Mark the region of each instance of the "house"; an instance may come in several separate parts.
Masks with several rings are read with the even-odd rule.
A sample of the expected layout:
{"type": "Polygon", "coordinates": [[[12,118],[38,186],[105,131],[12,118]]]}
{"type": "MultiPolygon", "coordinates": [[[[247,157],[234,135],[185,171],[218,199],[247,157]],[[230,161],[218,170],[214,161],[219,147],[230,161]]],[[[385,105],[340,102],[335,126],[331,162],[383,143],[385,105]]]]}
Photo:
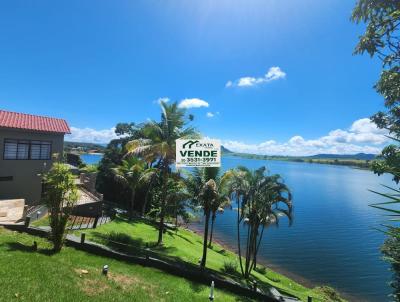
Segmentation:
{"type": "Polygon", "coordinates": [[[42,192],[42,175],[50,169],[54,161],[62,159],[64,139],[64,135],[70,133],[70,129],[66,121],[62,119],[19,113],[0,110],[0,199],[25,199],[26,204],[33,205],[39,203],[42,192]]]}

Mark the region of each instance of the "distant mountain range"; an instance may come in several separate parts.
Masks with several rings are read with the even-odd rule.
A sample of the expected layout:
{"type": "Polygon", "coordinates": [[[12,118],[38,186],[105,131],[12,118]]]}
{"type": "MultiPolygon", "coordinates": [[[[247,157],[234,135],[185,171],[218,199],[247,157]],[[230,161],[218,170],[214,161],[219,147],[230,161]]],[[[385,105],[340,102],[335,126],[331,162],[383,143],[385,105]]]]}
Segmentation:
{"type": "Polygon", "coordinates": [[[230,154],[238,156],[264,158],[269,158],[273,159],[276,158],[299,159],[328,159],[335,160],[333,159],[354,160],[372,160],[376,158],[375,154],[360,153],[354,154],[320,154],[309,156],[291,156],[269,155],[261,155],[257,154],[245,153],[234,152],[230,150],[223,146],[221,147],[222,154],[230,154]]]}
{"type": "Polygon", "coordinates": [[[376,154],[358,153],[357,154],[347,155],[327,154],[321,154],[310,156],[305,157],[307,158],[320,159],[346,159],[365,160],[372,160],[376,158],[376,154]]]}

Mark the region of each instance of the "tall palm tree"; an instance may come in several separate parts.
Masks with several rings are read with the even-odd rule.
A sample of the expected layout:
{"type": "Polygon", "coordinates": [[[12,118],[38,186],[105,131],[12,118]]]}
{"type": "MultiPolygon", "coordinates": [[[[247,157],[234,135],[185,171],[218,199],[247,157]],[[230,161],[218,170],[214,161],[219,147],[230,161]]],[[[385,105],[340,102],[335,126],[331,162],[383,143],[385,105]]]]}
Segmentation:
{"type": "Polygon", "coordinates": [[[178,107],[177,103],[168,104],[161,101],[161,122],[151,121],[144,125],[142,130],[145,138],[131,140],[126,146],[127,154],[133,154],[141,156],[145,161],[150,162],[157,161],[157,166],[160,170],[163,191],[159,217],[159,225],[158,244],[162,244],[167,198],[168,179],[171,172],[171,165],[176,161],[176,140],[182,138],[194,138],[198,136],[197,132],[191,127],[186,127],[187,123],[185,116],[185,110],[178,107]]]}
{"type": "Polygon", "coordinates": [[[288,188],[283,182],[279,175],[275,175],[269,176],[265,174],[266,168],[262,167],[254,171],[242,167],[233,170],[227,171],[223,177],[223,183],[236,198],[238,206],[237,224],[239,260],[242,274],[247,280],[252,270],[256,266],[257,256],[261,241],[264,232],[264,228],[272,223],[278,223],[279,219],[282,215],[288,216],[291,222],[292,215],[292,199],[291,194],[288,188]],[[245,255],[244,267],[242,263],[240,232],[240,227],[243,221],[247,227],[247,231],[245,255]],[[282,209],[278,206],[282,203],[286,205],[286,209],[282,209]]]}
{"type": "Polygon", "coordinates": [[[203,239],[203,253],[201,262],[200,266],[204,268],[206,263],[207,251],[208,236],[209,230],[209,223],[213,207],[213,205],[219,197],[219,189],[217,184],[219,181],[219,168],[215,167],[207,167],[205,168],[196,168],[191,172],[186,179],[186,184],[187,190],[191,197],[191,202],[196,206],[201,206],[205,219],[203,239]]]}
{"type": "Polygon", "coordinates": [[[210,236],[209,240],[208,247],[212,247],[212,243],[214,227],[215,219],[216,221],[217,212],[223,212],[225,207],[231,204],[229,198],[227,194],[220,185],[216,184],[219,188],[218,195],[213,201],[211,205],[211,225],[210,236]]]}
{"type": "Polygon", "coordinates": [[[253,190],[249,193],[252,195],[248,198],[248,202],[244,205],[243,212],[248,225],[249,234],[248,238],[245,272],[245,277],[248,278],[252,270],[256,267],[257,261],[257,256],[263,235],[265,227],[274,224],[278,225],[280,217],[285,216],[289,218],[289,222],[292,223],[292,198],[290,190],[288,188],[283,182],[279,175],[272,175],[270,176],[259,173],[256,171],[253,184],[252,182],[253,190]],[[285,206],[285,208],[280,208],[281,204],[285,206]]]}
{"type": "Polygon", "coordinates": [[[240,226],[243,219],[241,208],[241,203],[243,202],[249,187],[248,176],[249,170],[244,167],[240,166],[235,169],[231,169],[225,172],[221,180],[221,186],[228,191],[228,196],[230,196],[231,200],[236,199],[237,209],[236,225],[237,229],[237,241],[240,269],[243,276],[244,272],[241,254],[240,226]]]}
{"type": "Polygon", "coordinates": [[[135,157],[128,157],[123,160],[121,165],[114,168],[112,170],[114,174],[114,177],[117,181],[130,188],[131,192],[131,195],[129,207],[129,215],[131,219],[133,217],[135,202],[136,192],[139,185],[142,177],[145,170],[146,164],[145,162],[135,157]]]}

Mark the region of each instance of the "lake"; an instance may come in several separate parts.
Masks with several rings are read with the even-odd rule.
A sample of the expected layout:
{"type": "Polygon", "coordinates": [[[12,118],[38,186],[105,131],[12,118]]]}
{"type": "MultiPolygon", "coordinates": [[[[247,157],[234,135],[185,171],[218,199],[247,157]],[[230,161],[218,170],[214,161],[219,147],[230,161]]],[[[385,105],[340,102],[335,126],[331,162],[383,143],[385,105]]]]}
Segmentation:
{"type": "MultiPolygon", "coordinates": [[[[386,191],[380,184],[393,185],[390,176],[378,176],[369,171],[342,166],[248,159],[225,156],[222,159],[222,170],[242,165],[252,169],[265,165],[271,173],[279,173],[293,192],[294,214],[293,226],[289,227],[287,220],[282,219],[278,228],[272,227],[265,231],[259,254],[260,261],[275,269],[308,285],[318,285],[327,284],[337,289],[349,299],[361,301],[388,301],[387,295],[392,291],[388,285],[391,275],[388,264],[381,260],[382,256],[379,249],[385,238],[384,234],[373,229],[386,220],[381,211],[372,208],[367,205],[383,199],[367,190],[386,191]]],[[[217,216],[215,228],[215,236],[217,240],[234,249],[236,245],[235,211],[228,210],[217,216]]],[[[88,163],[98,162],[102,156],[83,155],[82,159],[88,163]]],[[[200,223],[192,225],[195,228],[203,229],[200,223]]]]}
{"type": "MultiPolygon", "coordinates": [[[[293,192],[294,214],[293,226],[289,227],[286,219],[282,219],[278,228],[272,227],[266,230],[259,253],[260,261],[275,269],[309,285],[327,284],[337,289],[351,300],[368,301],[388,301],[387,295],[392,291],[387,283],[390,279],[389,266],[381,260],[382,256],[379,249],[385,238],[384,234],[372,229],[385,220],[381,212],[367,205],[382,199],[367,190],[385,191],[381,184],[393,185],[389,176],[378,177],[369,171],[342,166],[276,161],[259,160],[225,156],[222,160],[223,170],[242,165],[252,169],[265,165],[271,173],[279,173],[293,192]]],[[[236,241],[236,211],[226,210],[223,214],[217,215],[215,233],[217,240],[235,249],[236,241]]],[[[202,229],[202,224],[196,226],[202,229]]]]}
{"type": "Polygon", "coordinates": [[[103,156],[103,154],[93,153],[89,153],[91,154],[81,154],[80,156],[82,160],[85,164],[95,164],[99,163],[103,156]]]}

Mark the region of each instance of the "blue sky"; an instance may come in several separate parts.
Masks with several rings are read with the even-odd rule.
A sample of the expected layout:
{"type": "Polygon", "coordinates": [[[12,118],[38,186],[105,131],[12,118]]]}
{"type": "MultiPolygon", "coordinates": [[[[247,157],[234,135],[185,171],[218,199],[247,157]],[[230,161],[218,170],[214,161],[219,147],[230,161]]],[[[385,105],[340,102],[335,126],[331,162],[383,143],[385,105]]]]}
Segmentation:
{"type": "Polygon", "coordinates": [[[112,138],[112,128],[118,122],[141,122],[149,118],[158,120],[160,113],[157,100],[163,98],[180,102],[186,99],[185,106],[196,104],[202,107],[188,109],[195,117],[194,125],[206,136],[220,139],[233,150],[270,154],[292,154],[377,152],[385,142],[382,133],[365,119],[382,108],[383,101],[372,87],[379,75],[381,63],[366,56],[353,56],[352,51],[364,27],[350,22],[351,11],[355,1],[321,0],[232,0],[108,1],[0,1],[0,109],[66,118],[73,129],[73,135],[68,139],[104,142],[112,138]]]}

